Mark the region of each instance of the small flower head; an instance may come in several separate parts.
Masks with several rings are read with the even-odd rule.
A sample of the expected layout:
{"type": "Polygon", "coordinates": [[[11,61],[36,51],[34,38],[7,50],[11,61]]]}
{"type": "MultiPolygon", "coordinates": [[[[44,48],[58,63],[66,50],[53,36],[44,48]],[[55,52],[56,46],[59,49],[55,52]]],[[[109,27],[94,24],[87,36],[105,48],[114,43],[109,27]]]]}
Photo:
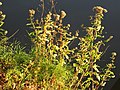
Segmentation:
{"type": "Polygon", "coordinates": [[[117,53],[116,52],[112,52],[112,56],[111,57],[113,63],[115,59],[117,55],[117,53]]]}
{"type": "Polygon", "coordinates": [[[102,14],[107,12],[108,11],[100,6],[97,6],[93,8],[93,12],[94,10],[97,14],[98,13],[102,14]]]}
{"type": "Polygon", "coordinates": [[[2,18],[5,19],[6,15],[5,16],[3,13],[2,18]]]}
{"type": "Polygon", "coordinates": [[[2,4],[2,2],[0,2],[0,7],[2,4]]]}
{"type": "Polygon", "coordinates": [[[115,56],[117,55],[116,52],[112,52],[112,55],[115,56]]]}
{"type": "Polygon", "coordinates": [[[53,13],[49,12],[46,17],[47,21],[50,21],[51,20],[51,16],[52,14],[53,13]]]}
{"type": "Polygon", "coordinates": [[[35,24],[39,24],[39,20],[37,20],[39,19],[35,20],[35,24]]]}
{"type": "Polygon", "coordinates": [[[61,11],[60,16],[62,19],[66,16],[66,12],[65,11],[61,11]]]}
{"type": "Polygon", "coordinates": [[[60,19],[60,15],[57,14],[53,14],[53,15],[55,19],[55,21],[59,21],[60,19]]]}
{"type": "Polygon", "coordinates": [[[1,10],[0,13],[0,19],[1,21],[5,19],[6,15],[2,14],[1,10]]]}
{"type": "Polygon", "coordinates": [[[34,16],[35,12],[36,11],[32,9],[30,10],[29,11],[29,16],[32,17],[34,16]]]}
{"type": "Polygon", "coordinates": [[[67,26],[70,27],[72,25],[68,24],[67,26]]]}
{"type": "Polygon", "coordinates": [[[2,13],[4,12],[0,11],[0,15],[4,14],[2,13]]]}
{"type": "Polygon", "coordinates": [[[8,32],[9,31],[5,31],[4,34],[6,35],[8,32]]]}

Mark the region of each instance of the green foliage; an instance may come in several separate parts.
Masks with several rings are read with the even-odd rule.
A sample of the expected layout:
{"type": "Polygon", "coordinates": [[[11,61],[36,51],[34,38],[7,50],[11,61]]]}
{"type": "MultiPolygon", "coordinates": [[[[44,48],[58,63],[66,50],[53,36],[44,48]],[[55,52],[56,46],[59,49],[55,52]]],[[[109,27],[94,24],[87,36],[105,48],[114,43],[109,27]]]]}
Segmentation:
{"type": "MultiPolygon", "coordinates": [[[[75,83],[75,87],[73,88],[77,89],[78,87],[83,90],[89,89],[90,90],[96,90],[101,89],[104,85],[105,87],[106,81],[107,81],[111,78],[113,78],[115,77],[113,71],[112,73],[111,69],[114,68],[114,60],[116,55],[114,52],[114,56],[112,53],[112,60],[110,64],[107,64],[107,66],[105,69],[101,69],[102,67],[96,63],[99,62],[100,62],[101,58],[104,53],[104,51],[101,51],[100,48],[106,45],[103,39],[105,37],[102,34],[104,27],[101,25],[104,14],[103,15],[104,11],[106,14],[107,10],[99,6],[97,6],[93,8],[94,13],[95,11],[95,16],[91,16],[91,25],[90,27],[86,27],[82,26],[85,30],[86,32],[86,36],[82,37],[79,38],[80,42],[79,47],[80,47],[78,51],[75,56],[77,56],[76,61],[77,62],[72,65],[75,67],[76,77],[80,74],[79,78],[78,78],[74,81],[73,86],[75,83]]],[[[109,39],[105,40],[107,41],[111,40],[109,39]]]]}
{"type": "MultiPolygon", "coordinates": [[[[69,33],[70,24],[65,25],[63,24],[63,20],[66,16],[67,15],[65,11],[60,11],[60,13],[56,12],[53,0],[51,0],[51,2],[52,6],[50,11],[46,14],[44,12],[44,0],[40,0],[42,1],[42,11],[43,11],[40,19],[35,19],[35,15],[36,11],[32,9],[29,12],[28,24],[26,25],[29,26],[32,30],[32,32],[27,31],[33,44],[31,49],[28,54],[25,52],[24,47],[21,47],[20,42],[16,41],[12,43],[8,43],[8,37],[6,37],[7,31],[0,29],[0,64],[0,89],[7,90],[79,90],[77,89],[84,90],[96,90],[101,89],[105,86],[106,82],[115,77],[111,69],[115,67],[114,63],[116,54],[117,53],[113,52],[111,57],[111,62],[104,67],[102,67],[97,63],[101,61],[101,58],[105,52],[101,50],[101,47],[104,47],[107,42],[111,40],[112,36],[106,40],[104,40],[104,37],[102,33],[104,29],[102,25],[102,20],[104,15],[107,11],[107,10],[99,6],[94,7],[93,10],[96,14],[90,18],[91,26],[87,27],[86,28],[83,24],[82,26],[85,31],[86,31],[86,35],[83,37],[79,37],[79,31],[76,31],[76,35],[72,35],[70,31],[69,33]],[[75,39],[79,39],[79,43],[77,47],[75,48],[70,49],[70,45],[75,39]]],[[[5,16],[1,11],[0,21],[1,25],[0,24],[1,27],[4,22],[5,16]]]]}

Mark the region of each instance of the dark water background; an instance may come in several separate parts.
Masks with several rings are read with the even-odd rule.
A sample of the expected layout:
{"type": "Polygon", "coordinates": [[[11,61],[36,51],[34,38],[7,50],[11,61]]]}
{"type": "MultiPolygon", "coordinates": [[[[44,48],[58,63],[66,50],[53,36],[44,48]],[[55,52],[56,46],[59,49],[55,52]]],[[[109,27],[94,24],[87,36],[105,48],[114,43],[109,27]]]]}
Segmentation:
{"type": "MultiPolygon", "coordinates": [[[[82,24],[89,25],[89,16],[93,14],[92,9],[93,7],[98,5],[101,6],[102,6],[108,10],[108,11],[107,15],[106,13],[104,19],[103,24],[105,27],[104,33],[105,32],[107,32],[107,34],[105,34],[106,38],[110,35],[114,35],[114,39],[107,44],[110,45],[110,46],[103,58],[102,62],[100,63],[101,65],[108,62],[110,56],[112,51],[116,51],[118,55],[117,56],[116,63],[116,67],[114,70],[116,77],[115,79],[111,79],[110,82],[109,81],[104,89],[105,90],[110,90],[115,84],[120,77],[120,39],[120,0],[55,0],[58,2],[57,6],[57,10],[60,11],[60,10],[64,10],[67,12],[67,16],[64,21],[66,24],[66,22],[71,24],[71,28],[70,31],[74,32],[75,30],[80,29],[80,25],[82,24]]],[[[29,40],[27,35],[26,30],[28,30],[28,26],[27,28],[26,26],[28,15],[28,10],[32,8],[36,9],[38,7],[39,1],[40,0],[1,0],[3,1],[3,5],[1,9],[2,9],[7,16],[5,21],[4,28],[5,29],[9,31],[9,32],[8,36],[12,35],[15,31],[19,29],[19,31],[11,40],[11,41],[15,38],[20,41],[23,45],[26,45],[30,46],[30,40],[29,40]]],[[[115,89],[115,88],[111,90],[115,90],[120,90],[120,89],[115,89]]],[[[80,34],[82,35],[82,29],[80,34]]],[[[47,1],[49,0],[45,0],[47,1]]]]}

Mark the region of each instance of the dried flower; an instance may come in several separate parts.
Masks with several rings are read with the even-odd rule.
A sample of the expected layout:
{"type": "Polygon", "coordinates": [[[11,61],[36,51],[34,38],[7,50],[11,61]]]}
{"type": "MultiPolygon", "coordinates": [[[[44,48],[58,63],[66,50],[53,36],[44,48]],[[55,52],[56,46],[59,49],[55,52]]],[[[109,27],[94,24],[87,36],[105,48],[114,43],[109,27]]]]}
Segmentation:
{"type": "Polygon", "coordinates": [[[67,26],[70,27],[72,25],[68,24],[67,26]]]}
{"type": "Polygon", "coordinates": [[[46,17],[47,21],[50,21],[51,20],[51,16],[52,14],[53,13],[49,12],[46,17]]]}
{"type": "Polygon", "coordinates": [[[65,11],[61,11],[60,17],[61,17],[62,20],[66,15],[65,11]]]}
{"type": "Polygon", "coordinates": [[[55,21],[59,21],[60,19],[60,15],[57,14],[53,14],[53,15],[55,19],[55,21]]]}
{"type": "Polygon", "coordinates": [[[2,18],[5,19],[6,15],[2,15],[2,18]]]}
{"type": "MultiPolygon", "coordinates": [[[[6,15],[2,14],[0,14],[0,20],[4,20],[5,19],[6,15]]],[[[1,11],[1,13],[2,13],[2,12],[1,11]]]]}
{"type": "Polygon", "coordinates": [[[100,6],[97,6],[93,8],[93,12],[94,11],[97,13],[103,14],[104,11],[106,13],[108,11],[100,6]]]}
{"type": "Polygon", "coordinates": [[[32,17],[34,16],[35,12],[36,11],[32,9],[30,10],[29,11],[29,16],[32,17]]]}
{"type": "Polygon", "coordinates": [[[37,20],[39,19],[35,20],[35,24],[39,24],[39,20],[37,20]]]}

